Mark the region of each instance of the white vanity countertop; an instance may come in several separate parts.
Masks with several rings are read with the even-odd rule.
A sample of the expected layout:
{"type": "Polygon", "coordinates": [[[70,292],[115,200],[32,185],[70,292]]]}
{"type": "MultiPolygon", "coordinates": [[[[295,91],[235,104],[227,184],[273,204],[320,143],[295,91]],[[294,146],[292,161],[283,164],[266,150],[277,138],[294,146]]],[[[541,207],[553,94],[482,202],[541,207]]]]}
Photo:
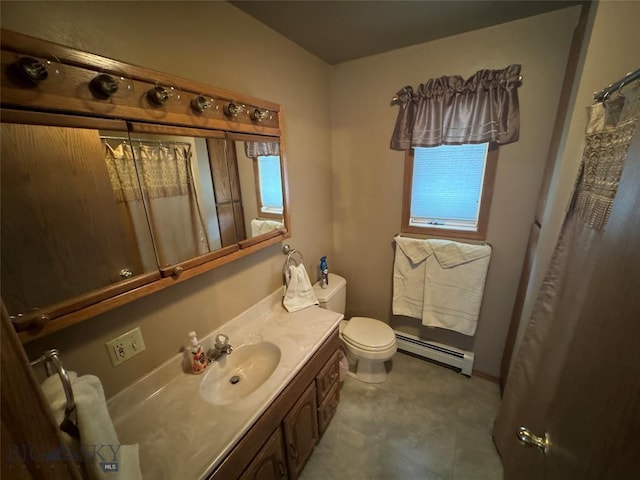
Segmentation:
{"type": "Polygon", "coordinates": [[[246,344],[269,341],[281,347],[281,359],[276,369],[266,382],[241,401],[228,405],[216,406],[209,403],[200,396],[200,384],[207,372],[197,376],[183,372],[183,355],[177,356],[109,400],[108,405],[121,444],[139,444],[141,470],[145,479],[201,479],[215,468],[330,335],[343,316],[314,306],[289,314],[281,305],[281,288],[201,340],[206,351],[212,345],[215,334],[223,333],[229,337],[229,343],[236,349],[246,344]]]}

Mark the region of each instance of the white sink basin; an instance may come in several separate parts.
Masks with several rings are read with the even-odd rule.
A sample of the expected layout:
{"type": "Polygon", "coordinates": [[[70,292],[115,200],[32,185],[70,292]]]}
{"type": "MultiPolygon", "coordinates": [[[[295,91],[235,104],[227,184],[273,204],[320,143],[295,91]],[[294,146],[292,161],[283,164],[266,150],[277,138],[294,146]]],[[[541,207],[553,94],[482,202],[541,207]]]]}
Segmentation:
{"type": "Polygon", "coordinates": [[[281,356],[281,348],[270,342],[260,342],[239,347],[228,354],[215,361],[207,368],[207,372],[200,385],[200,394],[204,400],[214,405],[224,405],[242,400],[261,386],[271,375],[279,364],[281,356]]]}

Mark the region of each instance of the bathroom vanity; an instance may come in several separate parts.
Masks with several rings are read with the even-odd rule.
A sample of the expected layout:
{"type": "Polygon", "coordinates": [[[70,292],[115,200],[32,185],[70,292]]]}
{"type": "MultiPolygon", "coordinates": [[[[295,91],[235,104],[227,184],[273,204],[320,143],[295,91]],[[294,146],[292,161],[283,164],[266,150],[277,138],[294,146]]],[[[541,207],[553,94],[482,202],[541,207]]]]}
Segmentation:
{"type": "MultiPolygon", "coordinates": [[[[228,357],[224,356],[211,365],[200,376],[184,372],[184,356],[177,356],[110,400],[109,409],[122,445],[139,443],[141,467],[144,478],[266,479],[297,478],[335,413],[340,399],[339,389],[338,324],[343,316],[314,306],[289,314],[281,305],[282,291],[278,290],[218,329],[214,334],[225,333],[234,349],[228,357]],[[237,385],[230,385],[226,378],[214,388],[208,388],[219,373],[230,375],[227,360],[231,366],[235,354],[241,359],[243,349],[255,348],[258,353],[264,346],[278,349],[280,357],[272,373],[259,386],[241,398],[234,397],[233,389],[253,380],[250,360],[241,360],[241,368],[231,368],[246,375],[237,385]]],[[[201,340],[206,349],[212,346],[213,334],[201,340]]],[[[262,363],[263,357],[256,352],[257,363],[262,363]]]]}
{"type": "Polygon", "coordinates": [[[216,470],[208,478],[215,479],[235,478],[239,472],[243,472],[239,479],[294,479],[298,477],[336,411],[339,401],[338,375],[339,371],[337,347],[339,343],[336,329],[332,334],[302,368],[291,382],[268,408],[262,416],[216,470]],[[247,458],[252,458],[251,462],[246,466],[247,458]]]}

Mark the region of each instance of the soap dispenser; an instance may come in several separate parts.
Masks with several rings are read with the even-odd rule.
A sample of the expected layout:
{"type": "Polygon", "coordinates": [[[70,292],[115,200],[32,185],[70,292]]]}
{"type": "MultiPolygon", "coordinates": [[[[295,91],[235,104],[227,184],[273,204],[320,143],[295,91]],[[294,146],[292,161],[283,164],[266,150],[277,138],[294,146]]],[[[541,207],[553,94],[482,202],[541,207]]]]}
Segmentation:
{"type": "Polygon", "coordinates": [[[205,369],[207,365],[207,361],[204,350],[202,346],[198,341],[197,335],[195,331],[193,331],[188,334],[190,341],[190,346],[189,350],[191,354],[191,363],[192,373],[197,374],[201,373],[205,369]]]}

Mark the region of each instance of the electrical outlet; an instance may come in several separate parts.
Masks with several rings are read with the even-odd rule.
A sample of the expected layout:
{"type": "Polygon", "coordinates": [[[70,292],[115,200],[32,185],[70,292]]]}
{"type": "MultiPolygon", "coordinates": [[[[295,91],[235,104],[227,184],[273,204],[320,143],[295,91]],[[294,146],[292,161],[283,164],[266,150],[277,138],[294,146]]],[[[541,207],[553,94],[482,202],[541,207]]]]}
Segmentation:
{"type": "Polygon", "coordinates": [[[110,341],[105,344],[109,353],[113,365],[117,366],[133,357],[146,349],[142,336],[140,328],[136,326],[136,328],[110,341]]]}

